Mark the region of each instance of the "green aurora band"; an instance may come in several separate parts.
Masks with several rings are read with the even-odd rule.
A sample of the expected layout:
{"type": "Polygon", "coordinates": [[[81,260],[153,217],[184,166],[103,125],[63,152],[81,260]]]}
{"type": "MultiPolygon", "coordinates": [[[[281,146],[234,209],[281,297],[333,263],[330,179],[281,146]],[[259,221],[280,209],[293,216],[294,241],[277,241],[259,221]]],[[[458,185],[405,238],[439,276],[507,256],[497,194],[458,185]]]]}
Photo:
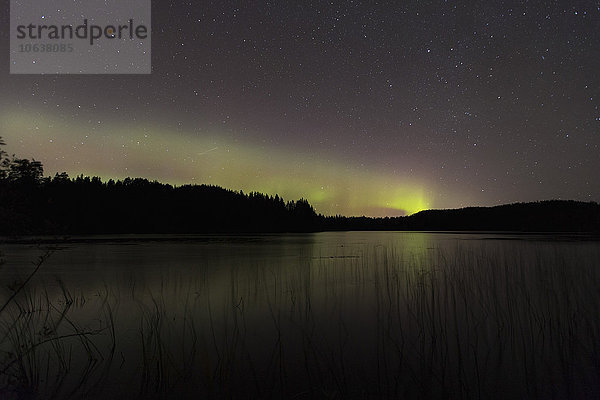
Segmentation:
{"type": "Polygon", "coordinates": [[[373,171],[316,153],[306,154],[261,144],[227,140],[216,134],[209,136],[195,132],[173,132],[154,124],[119,124],[101,121],[62,119],[58,116],[39,113],[34,116],[12,111],[0,114],[0,131],[7,144],[7,150],[21,157],[34,158],[44,163],[46,176],[65,171],[71,176],[84,175],[100,177],[104,180],[131,177],[140,177],[177,185],[188,184],[210,184],[247,192],[256,191],[272,195],[278,194],[287,200],[305,198],[321,213],[326,215],[371,216],[393,216],[411,214],[430,207],[431,191],[412,176],[373,171]]]}

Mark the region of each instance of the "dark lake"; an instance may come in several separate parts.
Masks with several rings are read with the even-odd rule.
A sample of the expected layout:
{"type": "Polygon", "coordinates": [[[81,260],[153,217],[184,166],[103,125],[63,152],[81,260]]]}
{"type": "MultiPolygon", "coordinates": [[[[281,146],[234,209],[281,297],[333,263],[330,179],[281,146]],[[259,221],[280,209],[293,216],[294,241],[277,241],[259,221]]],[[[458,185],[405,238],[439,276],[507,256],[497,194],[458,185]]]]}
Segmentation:
{"type": "Polygon", "coordinates": [[[2,255],[0,301],[6,305],[0,313],[0,398],[337,398],[436,398],[443,399],[600,398],[600,241],[586,236],[401,232],[335,232],[310,234],[202,236],[143,236],[79,237],[63,243],[0,243],[2,255]],[[36,261],[50,247],[55,249],[27,283],[36,261]]]}

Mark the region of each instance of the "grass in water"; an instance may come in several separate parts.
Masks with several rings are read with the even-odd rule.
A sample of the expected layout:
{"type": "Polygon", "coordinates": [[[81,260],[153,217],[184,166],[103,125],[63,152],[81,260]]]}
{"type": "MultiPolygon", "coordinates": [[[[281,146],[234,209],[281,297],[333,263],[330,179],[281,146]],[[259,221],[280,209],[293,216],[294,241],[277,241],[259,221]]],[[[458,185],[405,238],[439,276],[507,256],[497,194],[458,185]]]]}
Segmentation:
{"type": "Polygon", "coordinates": [[[433,248],[415,252],[400,251],[392,246],[369,246],[359,249],[340,250],[335,256],[306,257],[291,266],[269,261],[195,273],[165,273],[152,282],[134,277],[115,287],[105,286],[92,295],[57,280],[52,291],[33,282],[47,255],[41,258],[27,278],[6,288],[0,314],[1,398],[176,398],[402,398],[473,399],[508,398],[596,398],[600,393],[600,333],[599,254],[597,246],[587,258],[549,246],[527,256],[512,249],[490,251],[463,246],[451,251],[433,248]]]}

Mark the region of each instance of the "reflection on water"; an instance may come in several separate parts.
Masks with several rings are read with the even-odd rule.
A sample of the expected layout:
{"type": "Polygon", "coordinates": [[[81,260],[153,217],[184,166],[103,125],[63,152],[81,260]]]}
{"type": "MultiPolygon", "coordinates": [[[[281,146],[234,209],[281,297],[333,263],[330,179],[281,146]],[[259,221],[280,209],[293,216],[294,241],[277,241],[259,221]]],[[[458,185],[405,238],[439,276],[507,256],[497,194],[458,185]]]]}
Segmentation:
{"type": "MultiPolygon", "coordinates": [[[[540,236],[382,232],[347,232],[287,235],[166,237],[139,240],[129,237],[89,239],[63,245],[43,265],[26,287],[2,314],[2,386],[7,396],[28,390],[60,398],[72,396],[125,398],[190,397],[199,394],[220,398],[509,398],[598,397],[600,385],[600,340],[599,294],[600,242],[540,236]]],[[[0,247],[7,262],[1,269],[5,300],[34,267],[31,263],[43,250],[28,244],[5,244],[0,247]]]]}

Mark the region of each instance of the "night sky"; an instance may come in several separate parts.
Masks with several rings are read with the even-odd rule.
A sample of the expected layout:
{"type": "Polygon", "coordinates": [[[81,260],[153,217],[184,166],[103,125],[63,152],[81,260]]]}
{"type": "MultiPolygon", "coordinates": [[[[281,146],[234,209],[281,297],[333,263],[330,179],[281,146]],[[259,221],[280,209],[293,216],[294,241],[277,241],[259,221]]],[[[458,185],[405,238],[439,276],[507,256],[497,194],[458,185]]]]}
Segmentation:
{"type": "Polygon", "coordinates": [[[2,55],[6,58],[0,67],[0,131],[9,152],[43,161],[47,176],[62,171],[105,178],[144,177],[174,184],[207,183],[237,190],[277,193],[287,200],[306,198],[324,214],[369,215],[401,215],[427,208],[448,208],[550,199],[600,200],[600,2],[584,2],[332,1],[219,1],[157,1],[152,4],[152,75],[9,75],[9,6],[6,0],[0,13],[2,55]]]}

